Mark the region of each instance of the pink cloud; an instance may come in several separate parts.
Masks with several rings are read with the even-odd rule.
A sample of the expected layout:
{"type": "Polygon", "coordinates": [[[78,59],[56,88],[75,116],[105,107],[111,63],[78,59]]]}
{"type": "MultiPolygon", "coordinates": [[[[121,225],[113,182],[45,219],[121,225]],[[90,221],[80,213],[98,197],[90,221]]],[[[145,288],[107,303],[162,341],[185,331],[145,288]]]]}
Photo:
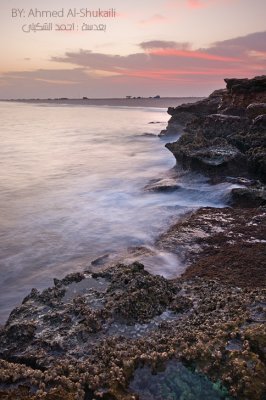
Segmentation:
{"type": "Polygon", "coordinates": [[[186,93],[192,93],[195,86],[213,88],[221,86],[224,77],[249,77],[262,74],[265,70],[266,38],[266,32],[258,32],[249,35],[215,43],[210,48],[192,50],[189,43],[172,41],[150,40],[139,44],[140,51],[132,54],[124,55],[109,54],[87,50],[67,52],[63,55],[51,58],[51,66],[53,62],[65,64],[72,65],[73,69],[46,69],[31,71],[19,71],[6,73],[0,76],[1,85],[5,84],[12,88],[12,93],[32,86],[37,94],[37,88],[48,94],[60,87],[60,96],[66,94],[69,87],[83,92],[83,88],[87,88],[91,95],[101,96],[114,90],[116,94],[122,95],[123,90],[140,91],[142,95],[148,94],[151,89],[170,95],[175,95],[175,90],[179,85],[187,83],[186,93]]]}
{"type": "Polygon", "coordinates": [[[148,54],[151,54],[159,56],[170,56],[183,57],[190,58],[203,59],[212,61],[231,62],[236,62],[241,61],[241,59],[232,57],[230,57],[215,55],[197,51],[180,50],[171,48],[167,48],[163,49],[150,50],[148,54]]]}
{"type": "Polygon", "coordinates": [[[150,40],[152,41],[148,41],[140,43],[139,46],[143,49],[147,51],[147,50],[160,49],[175,49],[188,50],[191,46],[192,45],[188,42],[165,41],[159,40],[150,40]]]}

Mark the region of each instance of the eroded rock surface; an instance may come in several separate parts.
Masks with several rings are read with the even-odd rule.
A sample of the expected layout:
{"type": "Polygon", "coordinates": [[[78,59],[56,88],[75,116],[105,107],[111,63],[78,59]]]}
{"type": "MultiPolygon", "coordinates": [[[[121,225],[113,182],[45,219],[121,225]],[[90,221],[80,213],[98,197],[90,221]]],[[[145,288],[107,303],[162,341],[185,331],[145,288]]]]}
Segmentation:
{"type": "Polygon", "coordinates": [[[230,174],[236,176],[254,176],[265,181],[266,169],[266,76],[262,76],[251,79],[225,79],[227,86],[225,90],[216,91],[206,99],[193,104],[182,105],[174,109],[170,108],[168,112],[171,116],[165,134],[173,134],[175,130],[178,134],[178,124],[182,126],[184,133],[177,142],[167,144],[166,147],[175,155],[177,162],[187,168],[197,169],[206,173],[219,175],[230,174]],[[190,117],[184,118],[184,113],[190,117]]]}
{"type": "MultiPolygon", "coordinates": [[[[168,281],[162,277],[150,275],[139,262],[128,266],[121,264],[90,276],[85,275],[77,282],[74,276],[62,281],[45,293],[34,292],[13,312],[0,334],[1,373],[0,378],[0,399],[101,399],[138,399],[138,394],[134,392],[135,372],[144,365],[155,372],[167,370],[169,360],[191,367],[215,382],[219,380],[234,398],[260,400],[265,392],[265,331],[263,325],[265,318],[265,291],[261,289],[224,285],[217,281],[193,277],[189,280],[179,279],[168,281]],[[82,283],[82,291],[73,296],[73,283],[76,289],[82,283]],[[69,290],[72,296],[67,297],[69,290]],[[131,330],[128,336],[128,326],[131,330]]],[[[211,394],[206,385],[205,395],[211,394]]],[[[176,389],[171,385],[174,396],[176,389]]]]}
{"type": "Polygon", "coordinates": [[[266,270],[265,266],[266,254],[266,209],[262,207],[250,209],[235,208],[202,208],[195,212],[184,216],[182,220],[173,226],[164,234],[158,240],[158,245],[163,248],[177,253],[186,263],[188,267],[183,275],[183,279],[189,279],[195,276],[199,276],[208,279],[218,279],[225,284],[240,286],[259,287],[266,287],[266,270]]]}

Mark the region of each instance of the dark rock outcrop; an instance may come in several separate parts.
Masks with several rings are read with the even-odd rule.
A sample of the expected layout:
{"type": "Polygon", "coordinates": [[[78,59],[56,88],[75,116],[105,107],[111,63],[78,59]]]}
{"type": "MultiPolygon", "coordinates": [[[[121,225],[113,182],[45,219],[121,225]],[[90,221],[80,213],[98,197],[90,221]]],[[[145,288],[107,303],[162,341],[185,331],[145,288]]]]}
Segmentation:
{"type": "Polygon", "coordinates": [[[226,79],[227,86],[225,90],[216,91],[206,99],[193,104],[182,105],[174,109],[167,110],[171,116],[165,134],[174,132],[178,124],[183,126],[183,136],[176,142],[165,145],[174,155],[177,161],[187,168],[193,168],[209,174],[221,175],[230,174],[237,176],[260,178],[265,181],[266,175],[266,76],[262,76],[251,79],[226,79]],[[184,119],[184,113],[190,116],[184,119]]]}
{"type": "Polygon", "coordinates": [[[199,116],[212,114],[217,112],[219,106],[221,101],[221,97],[224,90],[216,90],[207,98],[193,103],[183,104],[175,108],[169,107],[167,112],[171,117],[168,123],[166,130],[161,131],[160,136],[166,136],[178,133],[182,133],[184,128],[186,124],[191,122],[195,120],[199,116]]]}
{"type": "Polygon", "coordinates": [[[157,179],[153,180],[148,184],[144,187],[144,190],[148,192],[156,192],[167,193],[175,191],[179,189],[181,187],[177,184],[177,180],[173,178],[164,178],[162,179],[157,179]]]}
{"type": "Polygon", "coordinates": [[[249,187],[237,188],[232,189],[231,196],[230,204],[233,206],[247,208],[257,207],[264,206],[266,205],[266,190],[264,186],[258,186],[257,188],[255,184],[254,186],[249,187]]]}
{"type": "Polygon", "coordinates": [[[253,119],[259,116],[260,115],[265,115],[266,113],[266,103],[252,103],[246,108],[247,116],[252,119],[253,119]]]}

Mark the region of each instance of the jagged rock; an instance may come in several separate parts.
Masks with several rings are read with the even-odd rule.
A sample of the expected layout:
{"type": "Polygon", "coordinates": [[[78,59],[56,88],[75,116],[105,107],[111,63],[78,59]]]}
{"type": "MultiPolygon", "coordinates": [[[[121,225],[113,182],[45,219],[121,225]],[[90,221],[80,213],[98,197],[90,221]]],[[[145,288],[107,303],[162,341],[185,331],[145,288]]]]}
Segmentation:
{"type": "Polygon", "coordinates": [[[25,297],[23,301],[22,300],[22,304],[26,302],[31,299],[35,300],[36,299],[39,297],[40,293],[36,288],[32,288],[31,293],[25,297]]]}
{"type": "Polygon", "coordinates": [[[104,254],[106,255],[103,255],[99,257],[91,262],[91,265],[95,266],[99,266],[103,265],[108,261],[110,256],[109,254],[104,254]]]}
{"type": "Polygon", "coordinates": [[[80,272],[76,272],[68,275],[63,279],[61,281],[62,284],[65,285],[69,285],[71,283],[75,282],[79,282],[85,278],[84,274],[80,272]]]}
{"type": "Polygon", "coordinates": [[[152,138],[157,137],[157,134],[146,132],[141,135],[139,135],[143,137],[152,138]]]}
{"type": "Polygon", "coordinates": [[[250,94],[254,96],[258,93],[260,93],[265,92],[266,88],[266,75],[261,75],[263,76],[258,76],[251,79],[243,78],[245,79],[238,79],[234,78],[230,79],[226,78],[225,81],[227,85],[227,88],[230,94],[238,94],[236,93],[243,94],[250,94]]]}
{"type": "Polygon", "coordinates": [[[242,207],[249,208],[264,206],[266,205],[266,190],[264,187],[260,188],[244,187],[246,188],[238,188],[232,189],[231,196],[231,202],[230,202],[232,206],[242,207]]]}
{"type": "Polygon", "coordinates": [[[9,341],[10,341],[15,344],[15,343],[18,344],[22,342],[26,342],[34,337],[34,334],[36,329],[36,325],[32,323],[28,322],[22,322],[18,323],[14,323],[9,325],[7,325],[7,334],[9,341]]]}
{"type": "Polygon", "coordinates": [[[222,99],[222,95],[226,92],[222,89],[221,90],[217,90],[212,93],[209,97],[199,101],[193,103],[183,104],[175,108],[170,107],[168,110],[168,114],[174,117],[174,116],[181,115],[181,120],[184,113],[188,113],[194,116],[205,115],[216,113],[222,99]]]}
{"type": "Polygon", "coordinates": [[[185,111],[193,114],[193,118],[188,122],[183,130],[183,134],[177,142],[165,145],[175,155],[177,162],[181,163],[183,167],[195,168],[206,173],[216,174],[218,176],[228,173],[238,176],[256,178],[266,181],[266,117],[265,113],[266,95],[266,76],[262,76],[251,79],[226,79],[227,88],[210,95],[208,99],[192,104],[183,105],[170,110],[171,118],[169,122],[169,130],[173,129],[180,113],[185,111]],[[216,168],[221,166],[229,168],[216,168]]]}
{"type": "Polygon", "coordinates": [[[266,115],[258,115],[254,120],[252,125],[252,129],[261,129],[262,131],[263,136],[265,139],[266,131],[266,115]]]}
{"type": "Polygon", "coordinates": [[[216,90],[207,98],[193,103],[183,104],[175,108],[172,107],[168,108],[168,114],[172,116],[168,123],[167,128],[161,132],[161,136],[171,135],[178,133],[182,133],[182,129],[189,123],[194,121],[198,116],[206,115],[216,113],[218,112],[218,108],[220,104],[224,90],[216,90]]]}
{"type": "Polygon", "coordinates": [[[190,133],[200,132],[206,139],[214,139],[218,137],[226,138],[250,128],[250,122],[248,118],[242,118],[238,116],[218,114],[213,114],[205,117],[198,118],[191,123],[186,126],[185,132],[190,133]]]}
{"type": "Polygon", "coordinates": [[[266,113],[266,103],[252,103],[246,108],[247,116],[252,119],[253,119],[259,116],[260,115],[265,115],[266,113]]]}
{"type": "Polygon", "coordinates": [[[180,142],[169,143],[165,145],[174,155],[176,159],[184,168],[198,170],[212,174],[234,175],[238,173],[245,161],[243,154],[234,146],[230,145],[223,141],[214,141],[211,146],[204,138],[197,136],[193,137],[191,142],[187,143],[183,139],[187,138],[187,136],[181,138],[180,142]]]}
{"type": "Polygon", "coordinates": [[[245,185],[247,187],[256,185],[259,181],[253,180],[247,178],[239,177],[232,177],[228,176],[227,178],[226,176],[226,181],[234,184],[238,184],[245,185]]]}
{"type": "Polygon", "coordinates": [[[244,107],[230,106],[229,106],[220,111],[218,108],[218,111],[223,115],[229,115],[233,116],[244,117],[246,114],[246,110],[244,107]]]}
{"type": "MultiPolygon", "coordinates": [[[[8,323],[0,332],[0,398],[34,400],[38,398],[54,399],[95,399],[132,400],[138,397],[128,390],[135,371],[140,366],[149,367],[155,372],[162,369],[169,360],[174,359],[206,375],[214,382],[221,381],[236,398],[262,399],[266,367],[259,357],[265,338],[261,325],[253,323],[254,318],[261,319],[264,312],[262,305],[264,297],[263,289],[245,286],[253,278],[251,258],[249,254],[247,271],[241,276],[244,289],[231,285],[236,278],[234,266],[230,267],[234,273],[225,273],[218,261],[216,268],[205,270],[199,266],[193,273],[191,269],[189,281],[178,279],[168,281],[162,277],[150,275],[139,262],[130,266],[118,265],[89,279],[107,279],[109,285],[106,291],[95,290],[77,294],[71,300],[57,303],[54,309],[41,308],[38,300],[29,299],[11,326],[24,324],[23,332],[27,324],[37,328],[21,341],[14,340],[14,331],[8,323]],[[234,353],[229,349],[228,340],[237,337],[244,351],[234,353]],[[211,271],[225,280],[226,284],[208,279],[211,271]],[[91,308],[90,298],[101,301],[101,307],[91,308]],[[205,271],[205,279],[194,277],[201,271],[205,271]],[[245,385],[247,379],[252,383],[249,387],[245,385]],[[234,379],[228,380],[233,374],[234,379]]],[[[215,210],[214,221],[223,226],[227,235],[232,227],[230,215],[225,221],[224,210],[215,210]]],[[[240,264],[241,258],[233,251],[230,261],[235,260],[240,264]]],[[[208,223],[204,217],[200,224],[208,230],[208,223]]],[[[66,288],[84,283],[85,279],[77,283],[72,283],[66,288]]],[[[257,223],[259,216],[253,213],[253,222],[257,223]]],[[[209,249],[216,250],[213,245],[209,236],[209,249]]],[[[265,283],[261,279],[257,281],[260,286],[265,283]]],[[[254,247],[248,251],[254,256],[254,247]]],[[[231,256],[229,247],[226,257],[231,256]]],[[[221,244],[218,237],[215,243],[221,244]]],[[[243,227],[241,220],[238,227],[243,227]]]]}
{"type": "Polygon", "coordinates": [[[266,74],[252,79],[225,79],[226,85],[227,90],[223,97],[220,108],[223,109],[229,106],[244,107],[244,108],[248,107],[252,103],[265,103],[266,81],[266,74]]]}

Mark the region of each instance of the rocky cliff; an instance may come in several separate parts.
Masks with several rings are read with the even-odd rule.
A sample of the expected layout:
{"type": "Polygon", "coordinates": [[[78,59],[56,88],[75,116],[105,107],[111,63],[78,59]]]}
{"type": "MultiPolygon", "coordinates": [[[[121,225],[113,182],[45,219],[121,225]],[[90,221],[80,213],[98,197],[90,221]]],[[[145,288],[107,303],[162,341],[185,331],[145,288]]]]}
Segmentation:
{"type": "Polygon", "coordinates": [[[208,174],[223,177],[228,175],[256,179],[266,180],[266,75],[250,79],[225,79],[226,89],[216,91],[204,100],[191,104],[185,104],[175,108],[169,108],[168,112],[171,116],[166,130],[161,132],[161,135],[168,135],[179,132],[183,133],[180,139],[173,143],[169,143],[165,146],[173,153],[177,161],[187,168],[196,169],[208,174]]]}

